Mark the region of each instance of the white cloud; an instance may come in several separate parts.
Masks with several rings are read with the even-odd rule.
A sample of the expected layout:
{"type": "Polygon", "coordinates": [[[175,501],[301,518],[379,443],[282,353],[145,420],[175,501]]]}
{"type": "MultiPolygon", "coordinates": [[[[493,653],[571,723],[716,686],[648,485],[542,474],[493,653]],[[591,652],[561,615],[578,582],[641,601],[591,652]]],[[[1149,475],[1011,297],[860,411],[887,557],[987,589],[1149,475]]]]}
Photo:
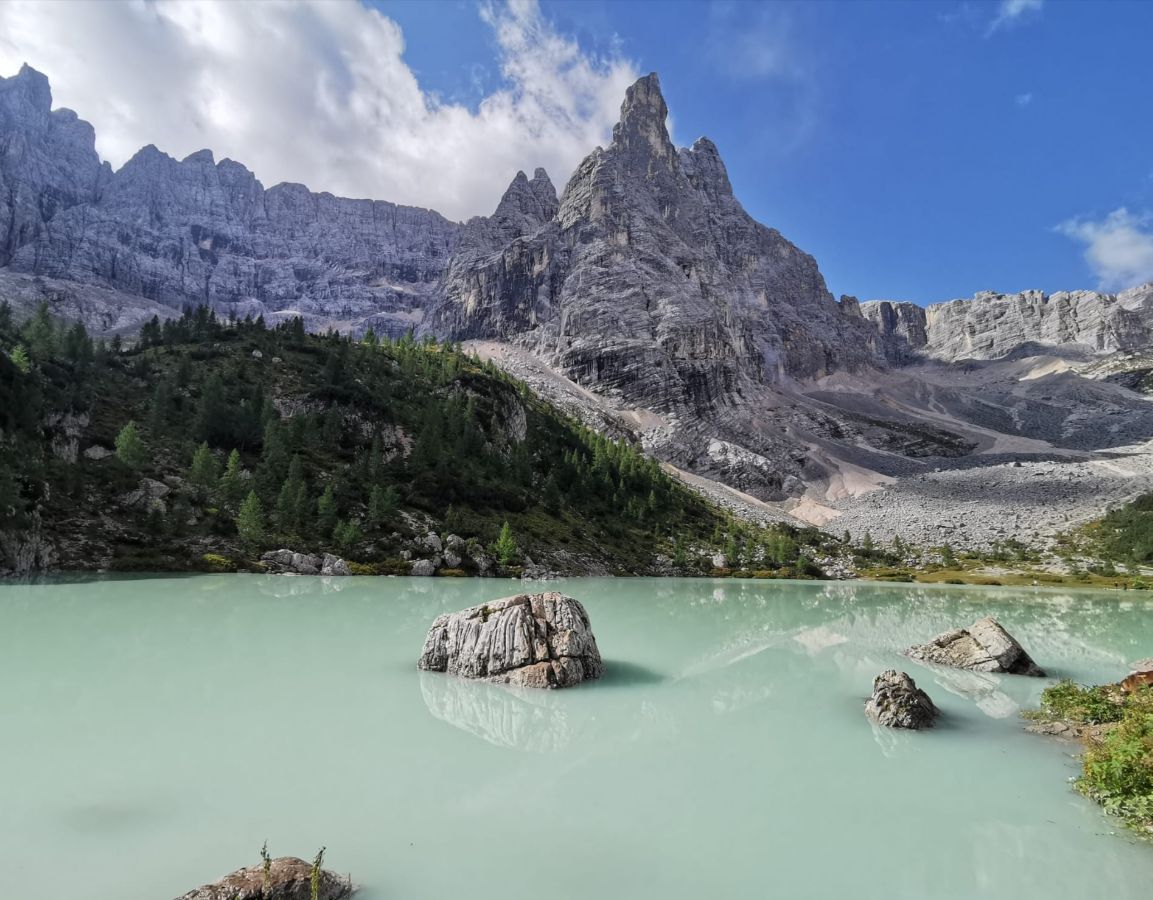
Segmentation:
{"type": "Polygon", "coordinates": [[[1025,92],[1015,96],[1015,103],[1020,107],[1024,107],[1028,106],[1032,103],[1034,96],[1032,92],[1025,92]]]}
{"type": "Polygon", "coordinates": [[[442,101],[424,90],[404,60],[404,36],[395,21],[354,1],[232,3],[219,0],[138,0],[60,5],[29,0],[8,0],[0,5],[0,74],[13,74],[24,61],[50,76],[56,105],[71,107],[95,125],[99,153],[116,167],[149,142],[179,158],[204,147],[248,165],[267,186],[280,181],[302,181],[315,190],[432,207],[453,218],[490,213],[516,170],[545,166],[561,188],[582,156],[608,139],[628,84],[638,76],[634,64],[618,55],[595,57],[552,26],[534,0],[515,0],[482,8],[481,16],[495,38],[504,86],[483,98],[476,110],[442,101]]]}
{"type": "Polygon", "coordinates": [[[996,13],[985,32],[987,37],[998,31],[1015,27],[1033,16],[1040,14],[1044,0],[1002,0],[998,5],[996,13]]]}
{"type": "Polygon", "coordinates": [[[1153,281],[1153,217],[1148,214],[1136,215],[1121,207],[1098,221],[1074,219],[1058,225],[1058,231],[1085,245],[1085,258],[1099,280],[1100,290],[1114,291],[1153,281]]]}

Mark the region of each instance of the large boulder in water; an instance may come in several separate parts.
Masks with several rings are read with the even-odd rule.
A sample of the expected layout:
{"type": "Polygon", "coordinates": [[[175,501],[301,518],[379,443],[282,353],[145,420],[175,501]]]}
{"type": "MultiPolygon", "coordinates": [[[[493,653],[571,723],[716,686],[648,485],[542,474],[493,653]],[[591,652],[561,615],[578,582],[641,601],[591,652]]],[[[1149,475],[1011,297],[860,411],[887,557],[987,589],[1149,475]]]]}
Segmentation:
{"type": "Polygon", "coordinates": [[[603,665],[586,611],[577,600],[556,592],[511,596],[438,617],[430,629],[417,668],[464,677],[538,688],[568,687],[602,676],[603,665]]]}
{"type": "Polygon", "coordinates": [[[869,718],[881,725],[898,728],[919,729],[931,727],[939,711],[925,692],[917,687],[913,679],[907,673],[887,670],[875,678],[872,694],[865,704],[865,712],[869,718]]]}
{"type": "Polygon", "coordinates": [[[1044,677],[1045,673],[1030,657],[1017,641],[991,617],[984,617],[966,629],[957,629],[940,634],[927,643],[909,648],[905,653],[911,658],[942,665],[984,672],[1005,673],[1044,677]]]}
{"type": "MultiPolygon", "coordinates": [[[[264,872],[262,864],[237,870],[218,881],[193,890],[182,896],[179,900],[311,900],[312,864],[298,858],[283,857],[271,860],[268,892],[264,890],[264,872]]],[[[352,895],[354,888],[349,880],[327,870],[321,870],[316,900],[339,900],[352,895]]]]}

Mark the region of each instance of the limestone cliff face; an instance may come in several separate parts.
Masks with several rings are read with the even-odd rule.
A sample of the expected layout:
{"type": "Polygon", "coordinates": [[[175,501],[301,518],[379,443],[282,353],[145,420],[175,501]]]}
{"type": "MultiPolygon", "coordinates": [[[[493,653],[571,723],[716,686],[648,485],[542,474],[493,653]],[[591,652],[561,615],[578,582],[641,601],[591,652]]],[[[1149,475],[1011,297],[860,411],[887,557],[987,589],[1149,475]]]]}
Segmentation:
{"type": "Polygon", "coordinates": [[[109,167],[101,163],[95,149],[94,130],[69,109],[51,110],[51,93],[47,78],[26,65],[14,77],[0,79],[0,266],[7,265],[16,249],[37,239],[49,221],[58,213],[76,205],[95,202],[111,175],[109,167]]]}
{"type": "Polygon", "coordinates": [[[1053,352],[1095,354],[1144,349],[1153,341],[1153,285],[1145,285],[1114,295],[1088,291],[1064,292],[1047,295],[1037,290],[1008,295],[983,292],[968,300],[958,300],[922,307],[906,302],[872,301],[861,305],[862,314],[876,327],[882,351],[890,362],[901,364],[926,358],[952,362],[963,359],[985,360],[1053,352]]]}
{"type": "Polygon", "coordinates": [[[532,215],[510,216],[505,209],[511,198],[530,195],[519,175],[493,218],[467,226],[494,239],[486,243],[465,239],[445,274],[442,299],[429,318],[429,329],[458,338],[510,339],[528,347],[576,381],[630,403],[667,411],[688,405],[697,411],[739,401],[748,386],[819,377],[833,371],[859,368],[874,361],[875,333],[855,311],[832,300],[813,258],[747,215],[735,197],[716,147],[705,138],[680,151],[672,145],[665,124],[667,110],[655,73],[629,88],[610,146],[596,149],[576,168],[551,218],[541,221],[546,205],[532,205],[532,215]]]}
{"type": "Polygon", "coordinates": [[[103,286],[175,307],[204,303],[239,314],[299,313],[314,324],[361,328],[371,323],[380,331],[400,333],[418,325],[429,294],[434,290],[461,227],[432,211],[379,201],[346,199],[287,183],[267,189],[242,164],[226,159],[218,163],[206,149],[179,161],[148,145],[115,173],[95,155],[93,129],[66,110],[51,111],[51,95],[46,78],[26,67],[18,75],[0,82],[0,221],[4,227],[0,263],[11,271],[103,286]]]}

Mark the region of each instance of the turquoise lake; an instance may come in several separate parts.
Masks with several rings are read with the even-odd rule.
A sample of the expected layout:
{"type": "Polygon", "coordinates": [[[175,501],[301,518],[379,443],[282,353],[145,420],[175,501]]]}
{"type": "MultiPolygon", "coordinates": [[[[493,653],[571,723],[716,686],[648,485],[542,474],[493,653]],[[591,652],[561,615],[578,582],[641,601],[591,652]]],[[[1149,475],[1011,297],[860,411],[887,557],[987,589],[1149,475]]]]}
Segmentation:
{"type": "Polygon", "coordinates": [[[1076,746],[1024,733],[1019,715],[1052,681],[927,668],[898,654],[903,647],[993,613],[1050,674],[1089,683],[1124,676],[1128,661],[1153,655],[1153,599],[1141,594],[695,579],[574,579],[541,586],[491,580],[284,577],[224,575],[0,582],[0,854],[10,897],[26,900],[165,900],[257,860],[265,839],[273,855],[311,856],[325,844],[328,867],[351,874],[365,900],[660,898],[967,898],[1148,900],[1153,893],[1153,843],[1142,842],[1072,790],[1076,746]],[[560,589],[585,603],[609,672],[602,681],[566,691],[534,692],[460,681],[414,668],[427,628],[437,614],[525,590],[560,589]],[[939,729],[908,734],[876,728],[862,714],[873,676],[889,666],[907,670],[944,711],[939,729]]]}

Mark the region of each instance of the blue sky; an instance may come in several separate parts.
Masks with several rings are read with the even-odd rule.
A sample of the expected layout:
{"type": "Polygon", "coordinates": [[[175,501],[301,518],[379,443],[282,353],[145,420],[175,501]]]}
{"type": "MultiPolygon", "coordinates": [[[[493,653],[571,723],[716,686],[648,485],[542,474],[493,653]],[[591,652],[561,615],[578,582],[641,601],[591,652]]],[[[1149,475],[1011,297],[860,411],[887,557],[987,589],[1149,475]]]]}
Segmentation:
{"type": "Polygon", "coordinates": [[[456,220],[491,212],[516,170],[545,166],[559,189],[590,148],[608,141],[626,86],[642,73],[659,71],[679,144],[706,134],[720,146],[738,196],[752,214],[816,256],[833,293],[924,302],[969,296],[979,290],[1122,288],[1153,279],[1153,125],[1149,41],[1153,33],[1153,2],[1056,0],[917,0],[913,2],[672,2],[616,0],[323,0],[90,2],[61,5],[30,0],[5,0],[0,5],[0,76],[12,75],[25,61],[49,76],[56,106],[72,108],[95,126],[97,151],[116,168],[149,142],[179,158],[204,148],[246,164],[267,185],[294,180],[317,190],[434,208],[456,220]]]}
{"type": "MultiPolygon", "coordinates": [[[[752,214],[816,256],[833,292],[925,302],[968,296],[976,291],[1113,287],[1147,277],[1143,242],[1124,253],[1132,232],[1148,234],[1141,217],[1153,207],[1153,101],[1149,61],[1153,3],[833,2],[788,4],[544,0],[541,12],[591,53],[626,56],[642,71],[659,71],[679,144],[707,134],[720,146],[738,196],[752,214]],[[1128,229],[1108,228],[1108,215],[1126,209],[1128,229]],[[1084,257],[1088,248],[1102,257],[1095,269],[1084,257]]],[[[382,2],[380,7],[405,30],[407,60],[425,87],[473,105],[501,79],[490,38],[480,25],[476,3],[382,2]]],[[[559,188],[569,173],[551,172],[559,188]]]]}

